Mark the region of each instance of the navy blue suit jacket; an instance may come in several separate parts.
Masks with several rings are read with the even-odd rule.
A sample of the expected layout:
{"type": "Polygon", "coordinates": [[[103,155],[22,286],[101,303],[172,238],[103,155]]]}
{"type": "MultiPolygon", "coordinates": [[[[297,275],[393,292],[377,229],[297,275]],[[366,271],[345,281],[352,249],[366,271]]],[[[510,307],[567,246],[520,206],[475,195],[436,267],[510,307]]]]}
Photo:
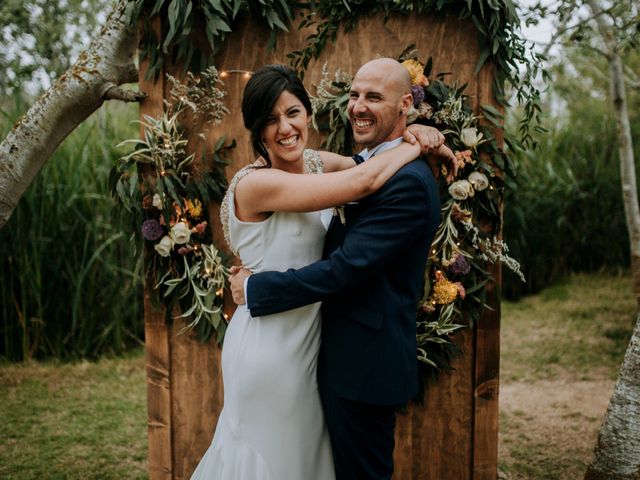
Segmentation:
{"type": "Polygon", "coordinates": [[[400,169],[380,190],[356,203],[345,206],[346,225],[342,225],[335,215],[326,237],[323,259],[300,269],[283,272],[262,272],[250,276],[247,285],[248,307],[253,317],[267,315],[322,301],[322,335],[318,369],[323,385],[330,385],[343,398],[379,405],[400,405],[417,393],[418,385],[416,334],[416,308],[423,291],[425,267],[430,247],[439,222],[440,208],[436,183],[426,161],[419,159],[400,169]]]}

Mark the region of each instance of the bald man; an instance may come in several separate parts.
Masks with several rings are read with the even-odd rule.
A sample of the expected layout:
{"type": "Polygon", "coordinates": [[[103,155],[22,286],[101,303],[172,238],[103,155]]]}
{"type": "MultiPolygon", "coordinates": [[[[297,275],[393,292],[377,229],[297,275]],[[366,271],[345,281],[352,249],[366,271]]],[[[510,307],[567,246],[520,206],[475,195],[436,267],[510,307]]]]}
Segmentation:
{"type": "MultiPolygon", "coordinates": [[[[418,392],[418,377],[416,334],[416,308],[423,291],[424,270],[430,248],[439,220],[440,207],[436,184],[427,162],[420,158],[402,168],[376,193],[345,207],[345,224],[335,215],[328,231],[322,260],[300,269],[283,272],[263,272],[250,275],[245,270],[231,279],[235,302],[243,304],[245,286],[247,305],[253,317],[263,316],[322,301],[322,339],[318,362],[318,384],[334,455],[337,480],[391,479],[393,470],[395,411],[418,392]]],[[[358,163],[400,143],[407,124],[406,116],[412,104],[409,73],[397,60],[385,58],[370,61],[359,69],[351,87],[348,111],[355,142],[367,147],[353,159],[358,163]]],[[[451,156],[450,151],[441,145],[440,154],[451,156]]]]}

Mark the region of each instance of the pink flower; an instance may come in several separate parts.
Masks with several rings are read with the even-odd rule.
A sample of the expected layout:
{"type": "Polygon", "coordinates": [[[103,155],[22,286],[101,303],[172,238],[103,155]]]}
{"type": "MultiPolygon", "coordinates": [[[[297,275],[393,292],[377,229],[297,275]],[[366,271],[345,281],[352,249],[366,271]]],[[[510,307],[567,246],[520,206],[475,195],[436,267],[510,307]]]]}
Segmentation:
{"type": "Polygon", "coordinates": [[[193,247],[186,245],[188,246],[183,246],[181,247],[177,250],[178,254],[183,255],[185,255],[192,252],[194,250],[193,247]]]}
{"type": "Polygon", "coordinates": [[[455,282],[454,284],[457,287],[459,295],[461,299],[464,299],[466,295],[466,292],[463,285],[459,282],[455,282]]]}
{"type": "Polygon", "coordinates": [[[207,223],[208,222],[204,221],[200,223],[199,223],[194,227],[192,229],[192,233],[197,233],[200,235],[204,235],[204,234],[206,230],[207,223]]]}

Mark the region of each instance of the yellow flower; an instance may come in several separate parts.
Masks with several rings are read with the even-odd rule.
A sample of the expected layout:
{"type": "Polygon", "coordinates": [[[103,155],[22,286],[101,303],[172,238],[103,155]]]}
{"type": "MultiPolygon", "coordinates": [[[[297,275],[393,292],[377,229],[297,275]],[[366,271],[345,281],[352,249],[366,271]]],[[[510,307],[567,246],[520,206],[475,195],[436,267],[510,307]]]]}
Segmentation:
{"type": "Polygon", "coordinates": [[[191,200],[187,199],[186,202],[186,209],[189,213],[192,218],[197,218],[201,216],[202,214],[202,206],[201,202],[197,199],[191,200]]]}
{"type": "Polygon", "coordinates": [[[402,62],[402,65],[406,68],[409,73],[411,77],[411,82],[413,85],[428,86],[429,82],[427,78],[424,74],[424,67],[418,60],[414,59],[409,59],[402,62]]]}
{"type": "Polygon", "coordinates": [[[454,301],[457,297],[459,293],[459,289],[456,283],[451,282],[442,276],[438,276],[438,278],[433,288],[432,293],[432,297],[435,302],[439,304],[448,304],[454,301]]]}

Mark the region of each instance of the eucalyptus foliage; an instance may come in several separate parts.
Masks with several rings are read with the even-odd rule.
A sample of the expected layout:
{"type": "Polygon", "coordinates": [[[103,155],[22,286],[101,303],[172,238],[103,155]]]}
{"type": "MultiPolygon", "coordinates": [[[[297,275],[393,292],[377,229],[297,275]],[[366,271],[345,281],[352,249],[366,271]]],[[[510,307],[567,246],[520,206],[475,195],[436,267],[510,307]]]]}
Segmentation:
{"type": "Polygon", "coordinates": [[[538,75],[547,80],[547,72],[541,67],[543,56],[529,51],[519,32],[520,23],[514,3],[510,0],[399,0],[382,2],[369,0],[321,0],[305,2],[290,0],[213,0],[196,2],[189,0],[130,0],[131,22],[137,21],[147,7],[149,19],[159,14],[165,22],[162,41],[150,28],[151,22],[144,22],[143,54],[151,59],[148,75],[156,75],[162,67],[165,55],[170,54],[174,59],[193,71],[201,70],[213,61],[213,56],[234,28],[239,15],[245,12],[264,20],[273,33],[268,48],[274,47],[276,32],[288,30],[298,8],[307,9],[297,28],[314,27],[315,31],[307,37],[305,47],[287,54],[292,65],[302,77],[312,58],[318,58],[328,42],[335,40],[340,29],[352,30],[363,16],[401,14],[407,15],[415,11],[424,14],[456,14],[462,19],[469,19],[477,29],[480,53],[476,66],[476,73],[488,62],[495,65],[494,93],[499,102],[507,106],[506,88],[511,88],[516,101],[523,106],[524,113],[519,128],[519,136],[505,139],[513,146],[536,144],[531,132],[532,126],[537,129],[540,122],[540,93],[534,82],[538,75]],[[211,50],[206,51],[196,46],[190,34],[197,28],[199,18],[204,18],[204,31],[211,50]]]}
{"type": "Polygon", "coordinates": [[[112,170],[110,180],[112,195],[129,214],[137,244],[144,242],[146,246],[146,277],[155,283],[156,300],[162,300],[168,317],[172,316],[174,304],[180,303],[182,313],[178,316],[188,320],[187,328],[198,327],[201,337],[208,338],[215,330],[219,343],[223,339],[226,326],[222,310],[222,292],[225,286],[227,271],[220,253],[212,243],[211,232],[206,222],[209,202],[220,202],[228,185],[220,167],[226,165],[224,153],[235,146],[235,142],[225,146],[225,136],[219,137],[212,150],[205,149],[197,156],[185,125],[187,120],[194,130],[191,139],[207,140],[201,130],[209,123],[219,123],[228,111],[221,101],[225,93],[217,87],[221,82],[215,68],[211,67],[196,77],[190,72],[183,83],[168,75],[171,85],[170,102],[165,102],[162,115],[158,118],[146,116],[142,122],[143,138],[126,140],[119,146],[133,145],[133,151],[121,157],[112,170]]]}

